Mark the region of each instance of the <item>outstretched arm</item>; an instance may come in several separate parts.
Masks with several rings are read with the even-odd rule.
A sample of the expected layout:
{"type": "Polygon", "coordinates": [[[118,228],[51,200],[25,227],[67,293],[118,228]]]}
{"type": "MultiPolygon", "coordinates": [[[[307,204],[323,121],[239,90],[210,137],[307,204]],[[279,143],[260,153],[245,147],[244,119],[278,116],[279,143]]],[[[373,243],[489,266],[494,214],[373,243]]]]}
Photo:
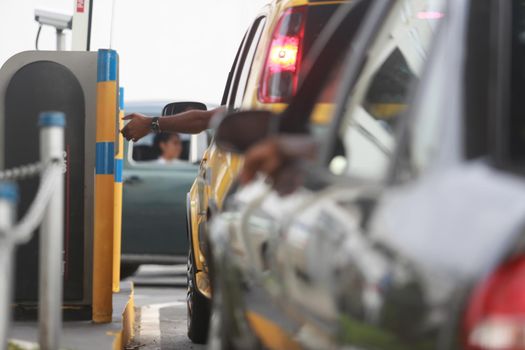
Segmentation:
{"type": "MultiPolygon", "coordinates": [[[[170,116],[166,116],[159,119],[160,130],[163,132],[173,132],[193,134],[197,134],[207,129],[212,116],[221,109],[221,107],[216,109],[207,111],[197,110],[191,110],[170,116]]],[[[121,131],[124,136],[127,140],[132,140],[137,141],[151,132],[151,118],[141,114],[134,113],[124,117],[124,120],[129,120],[129,122],[121,131]]]]}

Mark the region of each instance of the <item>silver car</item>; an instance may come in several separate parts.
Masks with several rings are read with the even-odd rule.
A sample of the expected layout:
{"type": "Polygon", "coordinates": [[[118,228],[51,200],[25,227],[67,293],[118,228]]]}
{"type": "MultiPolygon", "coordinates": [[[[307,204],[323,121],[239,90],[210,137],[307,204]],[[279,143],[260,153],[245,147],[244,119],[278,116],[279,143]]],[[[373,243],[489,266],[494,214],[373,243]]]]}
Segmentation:
{"type": "MultiPolygon", "coordinates": [[[[319,157],[314,164],[291,158],[298,168],[292,182],[302,184],[292,195],[282,197],[262,178],[230,195],[223,213],[213,223],[210,242],[213,259],[213,311],[210,341],[212,348],[251,348],[261,344],[269,349],[494,349],[524,349],[525,239],[525,182],[522,175],[525,156],[525,106],[521,101],[525,85],[525,1],[455,0],[373,0],[358,36],[347,45],[341,65],[333,64],[331,71],[315,63],[310,73],[316,80],[306,82],[286,112],[277,118],[268,113],[246,111],[226,116],[216,132],[217,143],[226,149],[242,151],[267,134],[257,130],[269,125],[293,134],[309,129],[309,136],[320,144],[319,157]],[[335,88],[336,92],[330,130],[309,124],[309,116],[335,88]],[[256,128],[243,130],[253,141],[220,129],[246,124],[247,117],[256,128]],[[315,89],[322,68],[327,79],[315,89]]],[[[351,16],[351,6],[337,14],[331,35],[351,16]]],[[[330,50],[329,34],[320,49],[330,50]]]]}

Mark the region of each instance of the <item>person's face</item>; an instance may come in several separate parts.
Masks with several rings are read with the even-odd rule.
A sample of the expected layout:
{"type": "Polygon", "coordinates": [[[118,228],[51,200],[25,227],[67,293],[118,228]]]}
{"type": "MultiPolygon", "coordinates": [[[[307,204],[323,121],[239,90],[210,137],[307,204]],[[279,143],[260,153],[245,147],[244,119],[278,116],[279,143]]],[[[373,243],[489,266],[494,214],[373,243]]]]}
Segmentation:
{"type": "Polygon", "coordinates": [[[162,155],[163,158],[169,160],[177,159],[180,157],[182,150],[182,145],[180,140],[178,136],[174,135],[167,140],[168,141],[162,142],[160,143],[160,147],[162,155]]]}

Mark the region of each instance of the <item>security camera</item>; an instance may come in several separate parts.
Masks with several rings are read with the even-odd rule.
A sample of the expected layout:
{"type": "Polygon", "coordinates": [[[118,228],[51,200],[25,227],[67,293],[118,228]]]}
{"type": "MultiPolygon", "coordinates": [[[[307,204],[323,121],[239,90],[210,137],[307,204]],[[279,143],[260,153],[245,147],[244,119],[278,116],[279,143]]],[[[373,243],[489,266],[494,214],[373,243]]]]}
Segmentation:
{"type": "Polygon", "coordinates": [[[37,9],[35,12],[35,20],[41,25],[47,25],[55,27],[57,31],[60,31],[72,28],[72,16],[55,12],[45,10],[41,10],[37,9]]]}

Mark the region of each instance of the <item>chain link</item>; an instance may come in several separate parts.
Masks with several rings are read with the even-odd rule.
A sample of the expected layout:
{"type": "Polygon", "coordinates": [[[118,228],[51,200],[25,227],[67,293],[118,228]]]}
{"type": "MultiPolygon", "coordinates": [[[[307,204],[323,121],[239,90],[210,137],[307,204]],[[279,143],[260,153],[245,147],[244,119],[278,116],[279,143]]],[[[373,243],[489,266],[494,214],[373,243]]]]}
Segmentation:
{"type": "Polygon", "coordinates": [[[44,172],[49,165],[56,164],[62,161],[63,169],[64,173],[66,169],[66,152],[64,152],[63,159],[54,159],[46,163],[42,162],[37,162],[5,170],[0,170],[0,181],[7,181],[20,180],[39,176],[44,172]]]}
{"type": "Polygon", "coordinates": [[[17,180],[24,179],[37,176],[41,174],[45,167],[44,163],[40,162],[36,162],[38,163],[34,163],[9,169],[8,170],[0,171],[0,180],[4,181],[5,180],[17,180]]]}

